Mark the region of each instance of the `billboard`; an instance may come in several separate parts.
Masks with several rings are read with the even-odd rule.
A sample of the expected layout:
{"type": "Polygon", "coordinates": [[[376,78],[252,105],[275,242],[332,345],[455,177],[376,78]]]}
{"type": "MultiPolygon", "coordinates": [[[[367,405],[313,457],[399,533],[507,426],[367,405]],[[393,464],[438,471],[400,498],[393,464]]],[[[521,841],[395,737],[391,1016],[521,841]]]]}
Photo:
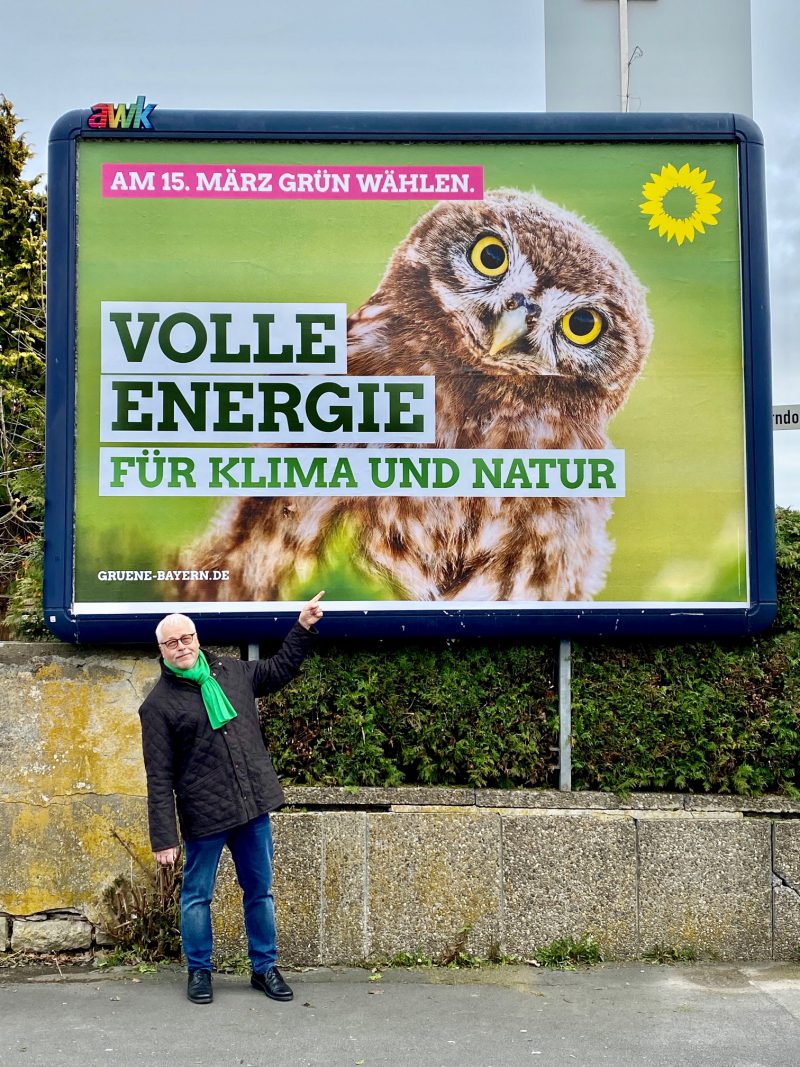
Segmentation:
{"type": "Polygon", "coordinates": [[[761,137],[751,121],[734,116],[596,115],[438,116],[168,112],[150,106],[139,129],[97,124],[97,109],[64,116],[50,138],[46,618],[56,633],[69,639],[146,640],[156,618],[178,609],[201,619],[204,638],[248,640],[281,632],[307,597],[326,589],[327,632],[337,635],[638,634],[738,634],[768,624],[775,602],[763,168],[761,137]]]}

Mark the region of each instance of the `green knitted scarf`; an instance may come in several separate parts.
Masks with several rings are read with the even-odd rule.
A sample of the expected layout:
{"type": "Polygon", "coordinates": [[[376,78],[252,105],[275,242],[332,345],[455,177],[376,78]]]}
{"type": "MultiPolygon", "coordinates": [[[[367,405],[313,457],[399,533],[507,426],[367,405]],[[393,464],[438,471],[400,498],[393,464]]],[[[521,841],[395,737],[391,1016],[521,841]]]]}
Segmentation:
{"type": "Polygon", "coordinates": [[[175,675],[198,683],[209,720],[213,729],[218,729],[231,719],[237,717],[237,713],[233,707],[217,681],[211,674],[208,662],[201,649],[194,667],[187,670],[177,668],[165,660],[165,664],[175,675]]]}

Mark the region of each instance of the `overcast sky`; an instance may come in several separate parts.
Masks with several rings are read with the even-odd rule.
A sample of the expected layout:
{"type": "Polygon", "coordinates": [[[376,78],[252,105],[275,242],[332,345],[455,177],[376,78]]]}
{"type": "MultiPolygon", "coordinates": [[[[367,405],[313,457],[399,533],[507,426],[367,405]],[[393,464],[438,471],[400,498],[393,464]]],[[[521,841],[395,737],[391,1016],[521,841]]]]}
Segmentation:
{"type": "MultiPolygon", "coordinates": [[[[370,0],[304,0],[291,4],[257,0],[228,0],[223,4],[205,4],[200,0],[144,0],[123,10],[95,0],[2,0],[3,48],[0,89],[12,102],[36,156],[28,173],[45,172],[49,129],[61,114],[102,100],[124,102],[141,94],[164,108],[372,110],[519,111],[544,109],[542,0],[415,0],[386,6],[370,0]]],[[[774,403],[800,405],[800,369],[796,355],[800,304],[800,215],[797,208],[797,169],[800,158],[800,5],[797,0],[752,0],[754,117],[764,131],[767,145],[774,403]]],[[[800,430],[775,433],[777,503],[800,509],[800,430]]]]}

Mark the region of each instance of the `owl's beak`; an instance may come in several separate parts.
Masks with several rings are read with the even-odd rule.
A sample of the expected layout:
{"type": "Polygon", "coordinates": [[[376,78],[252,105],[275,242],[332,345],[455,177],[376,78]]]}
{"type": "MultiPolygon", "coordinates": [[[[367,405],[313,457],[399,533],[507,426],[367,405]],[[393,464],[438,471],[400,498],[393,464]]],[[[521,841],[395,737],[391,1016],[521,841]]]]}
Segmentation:
{"type": "Polygon", "coordinates": [[[492,338],[492,342],[489,351],[489,356],[494,356],[512,344],[521,337],[527,334],[528,330],[527,317],[528,313],[525,306],[519,306],[510,310],[505,310],[497,321],[492,338]]]}

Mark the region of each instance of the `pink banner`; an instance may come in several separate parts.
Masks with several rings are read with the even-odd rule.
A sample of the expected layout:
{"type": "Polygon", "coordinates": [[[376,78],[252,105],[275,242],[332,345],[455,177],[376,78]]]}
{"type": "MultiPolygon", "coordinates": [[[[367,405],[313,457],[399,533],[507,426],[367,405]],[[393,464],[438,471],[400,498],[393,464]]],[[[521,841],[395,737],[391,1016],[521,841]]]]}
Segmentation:
{"type": "Polygon", "coordinates": [[[337,166],[312,167],[300,165],[257,165],[249,166],[170,164],[133,164],[105,163],[102,167],[102,191],[105,198],[180,198],[296,200],[479,200],[483,198],[483,168],[479,166],[450,167],[436,166],[413,167],[337,166]]]}

